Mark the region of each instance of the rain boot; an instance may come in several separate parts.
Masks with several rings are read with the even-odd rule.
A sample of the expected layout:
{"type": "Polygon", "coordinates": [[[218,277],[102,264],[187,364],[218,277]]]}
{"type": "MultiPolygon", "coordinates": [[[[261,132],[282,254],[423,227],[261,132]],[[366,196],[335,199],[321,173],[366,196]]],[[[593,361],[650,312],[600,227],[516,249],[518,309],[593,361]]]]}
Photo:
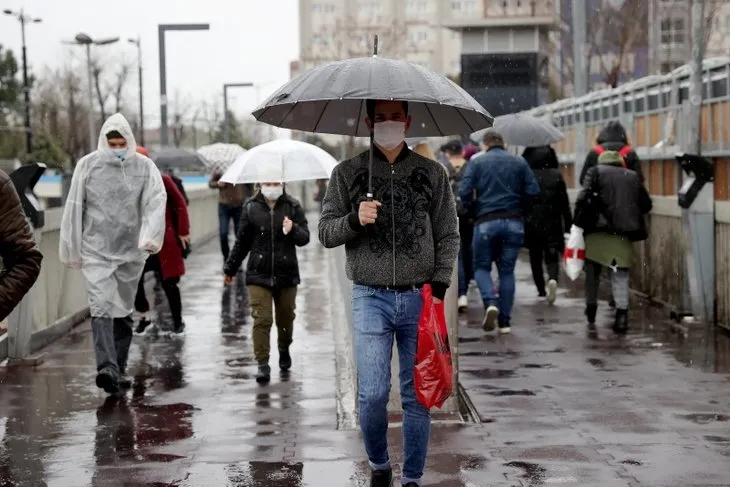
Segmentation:
{"type": "Polygon", "coordinates": [[[587,325],[589,333],[596,333],[596,325],[595,323],[597,311],[597,304],[588,304],[585,309],[585,313],[587,320],[587,325]]]}
{"type": "Polygon", "coordinates": [[[258,364],[258,370],[256,376],[256,381],[261,384],[269,383],[270,379],[270,374],[271,370],[269,365],[266,361],[258,364]]]}
{"type": "Polygon", "coordinates": [[[614,333],[618,335],[625,335],[628,330],[628,310],[624,309],[617,309],[615,315],[615,320],[613,328],[614,333]]]}

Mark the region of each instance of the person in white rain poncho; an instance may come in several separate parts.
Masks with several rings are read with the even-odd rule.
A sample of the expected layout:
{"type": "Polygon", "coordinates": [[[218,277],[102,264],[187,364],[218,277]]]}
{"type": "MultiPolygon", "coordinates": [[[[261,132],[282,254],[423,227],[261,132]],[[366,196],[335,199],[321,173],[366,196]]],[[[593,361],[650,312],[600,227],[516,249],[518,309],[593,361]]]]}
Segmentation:
{"type": "Polygon", "coordinates": [[[160,251],[164,239],[166,194],[159,171],[150,159],[136,152],[136,143],[130,125],[122,115],[118,113],[111,116],[102,126],[97,150],[81,159],[76,165],[61,224],[59,253],[61,262],[68,267],[81,270],[86,281],[97,366],[96,386],[114,394],[121,387],[129,387],[131,383],[125,374],[128,353],[132,338],[132,312],[137,285],[147,257],[160,251]]]}

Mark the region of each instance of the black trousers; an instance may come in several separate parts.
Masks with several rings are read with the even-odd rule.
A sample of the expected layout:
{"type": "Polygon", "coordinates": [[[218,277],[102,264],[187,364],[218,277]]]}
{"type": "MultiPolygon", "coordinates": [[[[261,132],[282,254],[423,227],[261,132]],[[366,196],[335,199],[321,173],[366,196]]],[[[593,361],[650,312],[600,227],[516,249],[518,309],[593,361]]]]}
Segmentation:
{"type": "Polygon", "coordinates": [[[541,294],[545,293],[545,282],[543,264],[547,267],[548,279],[558,281],[559,275],[559,267],[562,251],[559,245],[552,245],[548,243],[540,244],[536,243],[529,248],[529,254],[532,273],[534,282],[539,293],[541,294]]]}
{"type": "MultiPolygon", "coordinates": [[[[178,325],[182,323],[182,311],[181,294],[178,286],[179,282],[179,278],[162,279],[161,284],[162,288],[166,296],[174,324],[178,325]]],[[[137,292],[135,298],[135,310],[141,313],[145,313],[150,310],[150,306],[146,296],[144,285],[144,277],[147,271],[152,271],[161,276],[161,270],[158,255],[152,255],[147,259],[143,273],[138,284],[137,292]]]]}

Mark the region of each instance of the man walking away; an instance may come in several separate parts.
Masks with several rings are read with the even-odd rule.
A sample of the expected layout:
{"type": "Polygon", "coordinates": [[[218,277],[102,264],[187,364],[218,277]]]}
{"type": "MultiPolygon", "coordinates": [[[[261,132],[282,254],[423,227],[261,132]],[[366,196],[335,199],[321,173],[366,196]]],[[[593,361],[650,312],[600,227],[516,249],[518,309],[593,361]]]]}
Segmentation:
{"type": "Polygon", "coordinates": [[[279,365],[281,372],[287,372],[292,367],[292,361],[289,348],[292,342],[296,294],[300,279],[296,249],[309,243],[310,235],[304,211],[297,200],[285,193],[283,184],[274,182],[262,184],[259,192],[244,205],[241,224],[234,247],[224,268],[224,283],[230,285],[242,262],[249,255],[246,279],[254,323],[253,336],[255,357],[258,364],[257,383],[268,383],[270,379],[270,332],[275,317],[278,337],[279,365]]]}
{"type": "Polygon", "coordinates": [[[0,321],[4,320],[19,303],[36,281],[40,272],[43,257],[36,244],[32,230],[27,220],[17,192],[8,175],[0,170],[0,321]]]}
{"type": "Polygon", "coordinates": [[[459,140],[453,140],[442,146],[441,151],[446,157],[449,165],[453,169],[450,173],[450,180],[455,200],[459,222],[460,246],[458,258],[458,310],[464,312],[468,306],[468,295],[469,284],[473,277],[473,259],[472,250],[473,228],[474,221],[471,212],[471,204],[462,204],[459,194],[459,187],[465,173],[467,165],[467,161],[463,155],[463,146],[459,140]]]}
{"type": "Polygon", "coordinates": [[[462,181],[460,191],[462,201],[472,201],[475,192],[476,215],[473,244],[475,275],[486,311],[483,320],[483,329],[488,332],[493,331],[497,320],[500,333],[509,333],[512,329],[510,323],[515,291],[515,280],[514,271],[524,237],[524,218],[533,202],[539,195],[540,189],[531,170],[523,157],[511,155],[505,149],[503,137],[493,129],[489,129],[484,136],[485,153],[472,158],[462,181]],[[499,276],[499,298],[495,293],[491,272],[493,262],[496,262],[499,276]]]}
{"type": "Polygon", "coordinates": [[[372,169],[374,199],[368,200],[369,155],[367,151],[337,165],[331,175],[319,224],[319,239],[326,248],[333,248],[345,244],[347,277],[353,281],[352,304],[355,352],[359,381],[360,425],[372,473],[371,487],[389,487],[393,478],[387,440],[388,421],[387,406],[391,384],[391,360],[394,337],[398,347],[400,389],[403,412],[404,460],[401,483],[408,487],[421,486],[430,433],[430,412],[418,402],[414,385],[414,365],[422,300],[420,290],[425,283],[431,284],[436,302],[443,300],[450,283],[459,248],[456,209],[447,174],[439,163],[410,151],[404,142],[411,120],[406,102],[367,100],[367,127],[374,132],[375,158],[372,169]]]}
{"type": "Polygon", "coordinates": [[[166,194],[159,171],[150,159],[136,152],[136,144],[129,122],[117,112],[103,124],[97,150],[81,159],[76,165],[62,219],[60,234],[59,254],[61,262],[68,267],[81,270],[86,281],[97,366],[96,385],[111,394],[117,392],[120,386],[128,387],[132,384],[125,375],[129,349],[132,338],[132,316],[135,293],[147,257],[160,251],[165,233],[165,216],[166,194]]]}
{"type": "Polygon", "coordinates": [[[236,236],[239,232],[243,204],[249,195],[247,194],[246,189],[247,185],[233,185],[219,180],[223,174],[219,171],[215,171],[212,176],[209,182],[210,188],[219,190],[219,203],[218,207],[220,244],[224,262],[228,260],[230,249],[229,236],[231,219],[232,220],[236,236]]]}
{"type": "Polygon", "coordinates": [[[644,216],[652,210],[652,201],[636,172],[625,168],[625,162],[617,151],[607,151],[598,157],[598,164],[589,170],[586,176],[585,184],[576,201],[575,224],[584,229],[585,238],[586,304],[585,311],[588,323],[588,331],[591,335],[596,333],[595,323],[601,269],[605,267],[610,269],[611,287],[616,309],[613,331],[620,336],[628,332],[629,278],[628,270],[634,261],[633,243],[649,238],[644,216]]]}
{"type": "Polygon", "coordinates": [[[571,210],[566,185],[559,168],[559,162],[554,150],[549,146],[526,148],[523,155],[531,168],[540,188],[540,193],[525,220],[525,245],[529,250],[533,279],[540,297],[546,297],[549,304],[554,304],[560,270],[559,266],[564,246],[564,234],[568,232],[572,224],[571,210]],[[547,290],[543,270],[543,260],[547,268],[548,274],[547,290]]]}

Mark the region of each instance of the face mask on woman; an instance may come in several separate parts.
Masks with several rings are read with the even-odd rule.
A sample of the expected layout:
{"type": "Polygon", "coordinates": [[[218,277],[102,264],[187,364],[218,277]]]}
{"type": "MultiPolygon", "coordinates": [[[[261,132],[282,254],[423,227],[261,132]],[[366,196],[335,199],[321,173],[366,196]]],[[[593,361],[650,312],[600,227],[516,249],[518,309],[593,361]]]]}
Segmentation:
{"type": "Polygon", "coordinates": [[[283,186],[279,185],[262,185],[261,192],[266,199],[272,201],[276,201],[283,193],[283,186]]]}

